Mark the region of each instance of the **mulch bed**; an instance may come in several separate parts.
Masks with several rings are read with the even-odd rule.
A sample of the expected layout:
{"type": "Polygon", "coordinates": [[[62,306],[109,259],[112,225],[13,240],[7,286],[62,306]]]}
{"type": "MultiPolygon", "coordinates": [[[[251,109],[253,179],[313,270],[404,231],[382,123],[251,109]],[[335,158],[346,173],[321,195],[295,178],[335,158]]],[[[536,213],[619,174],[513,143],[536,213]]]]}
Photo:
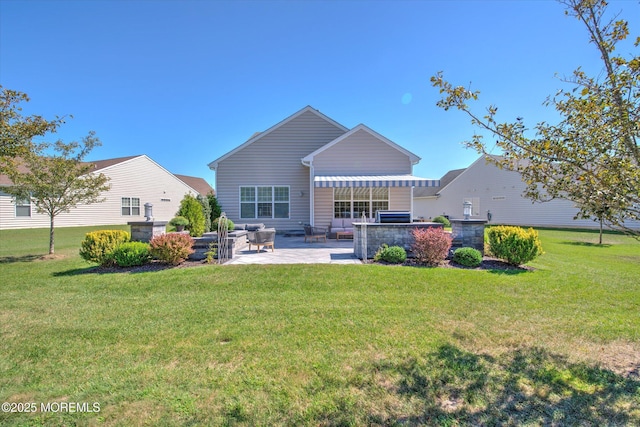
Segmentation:
{"type": "MultiPolygon", "coordinates": [[[[409,258],[402,264],[396,264],[399,266],[406,266],[422,268],[448,268],[472,270],[509,271],[516,272],[533,271],[534,269],[528,266],[514,266],[496,258],[484,257],[482,263],[479,267],[467,267],[456,263],[448,259],[444,261],[437,267],[420,265],[413,259],[409,258]]],[[[206,261],[190,261],[188,260],[176,266],[169,265],[154,261],[146,265],[133,267],[95,267],[81,271],[87,274],[132,273],[137,273],[158,271],[177,268],[186,268],[207,265],[206,261]]],[[[397,265],[381,261],[372,263],[386,265],[397,265]]]]}

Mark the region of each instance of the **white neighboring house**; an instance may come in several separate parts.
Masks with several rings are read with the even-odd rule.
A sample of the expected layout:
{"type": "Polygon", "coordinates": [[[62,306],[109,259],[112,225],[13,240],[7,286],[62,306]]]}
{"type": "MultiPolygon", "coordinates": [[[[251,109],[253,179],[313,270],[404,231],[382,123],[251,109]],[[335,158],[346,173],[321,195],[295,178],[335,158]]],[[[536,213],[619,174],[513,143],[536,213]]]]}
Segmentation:
{"type": "MultiPolygon", "coordinates": [[[[472,204],[472,219],[487,219],[491,217],[490,224],[499,224],[525,226],[580,228],[599,228],[599,223],[591,219],[573,220],[578,210],[572,201],[558,199],[547,202],[535,202],[523,196],[526,185],[522,182],[520,173],[498,168],[482,156],[467,168],[450,171],[441,178],[441,187],[429,188],[415,188],[414,193],[414,218],[433,218],[439,215],[447,215],[452,218],[463,218],[463,203],[469,200],[472,204]]],[[[640,228],[638,221],[626,225],[635,228],[640,228]]]]}
{"type": "MultiPolygon", "coordinates": [[[[214,190],[201,178],[174,175],[145,155],[139,155],[89,162],[94,164],[94,172],[103,174],[109,177],[110,189],[103,193],[105,202],[87,205],[81,205],[57,216],[55,220],[56,227],[125,224],[130,221],[144,221],[144,203],[153,204],[153,218],[158,221],[167,221],[174,217],[185,194],[204,195],[214,190]]],[[[11,182],[7,176],[0,174],[0,229],[39,228],[49,227],[49,215],[36,213],[35,205],[27,201],[15,200],[14,197],[2,191],[2,186],[10,186],[11,182]]]]}

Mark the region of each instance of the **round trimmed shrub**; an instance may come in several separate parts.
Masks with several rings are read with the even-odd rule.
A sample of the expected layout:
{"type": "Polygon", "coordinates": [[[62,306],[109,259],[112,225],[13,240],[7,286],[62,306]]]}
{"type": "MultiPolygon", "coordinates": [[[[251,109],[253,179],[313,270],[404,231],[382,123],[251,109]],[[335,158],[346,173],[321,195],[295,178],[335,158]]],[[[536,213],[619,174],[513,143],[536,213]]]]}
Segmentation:
{"type": "Polygon", "coordinates": [[[119,267],[131,267],[144,265],[151,261],[150,245],[143,242],[127,242],[118,246],[114,251],[112,255],[115,262],[119,267]]]}
{"type": "Polygon", "coordinates": [[[515,265],[520,265],[530,261],[543,253],[541,243],[538,237],[538,233],[532,227],[527,230],[520,227],[508,226],[496,226],[488,229],[487,234],[490,252],[494,256],[504,260],[510,264],[515,265]]]}
{"type": "Polygon", "coordinates": [[[453,261],[458,264],[469,267],[477,267],[481,265],[482,261],[482,256],[481,252],[473,248],[467,247],[459,248],[454,251],[453,257],[453,261]]]}
{"type": "Polygon", "coordinates": [[[444,224],[443,225],[448,228],[451,227],[451,223],[450,222],[446,217],[442,216],[437,216],[431,220],[432,222],[444,224]]]}
{"type": "Polygon", "coordinates": [[[389,247],[387,244],[383,244],[378,250],[374,256],[374,261],[384,261],[390,263],[396,264],[400,264],[405,261],[407,256],[406,252],[403,247],[397,246],[393,246],[389,247]]]}
{"type": "Polygon", "coordinates": [[[81,243],[81,247],[79,253],[82,258],[87,261],[96,263],[102,266],[107,266],[114,265],[113,253],[118,246],[130,240],[130,235],[127,231],[121,230],[101,230],[87,233],[84,239],[81,243]]]}

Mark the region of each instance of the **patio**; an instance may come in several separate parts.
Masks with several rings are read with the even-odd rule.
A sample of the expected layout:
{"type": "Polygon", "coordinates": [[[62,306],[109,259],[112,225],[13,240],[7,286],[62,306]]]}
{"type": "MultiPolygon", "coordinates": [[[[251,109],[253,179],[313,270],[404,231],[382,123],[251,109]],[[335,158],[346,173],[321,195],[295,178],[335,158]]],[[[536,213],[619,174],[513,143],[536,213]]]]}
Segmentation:
{"type": "Polygon", "coordinates": [[[246,248],[238,251],[234,257],[226,264],[317,264],[321,263],[340,264],[360,264],[361,260],[357,258],[354,254],[353,240],[348,240],[344,239],[339,241],[327,239],[327,242],[304,242],[304,235],[294,236],[276,235],[275,242],[275,249],[273,252],[269,249],[264,249],[256,253],[254,246],[251,251],[246,248]]]}

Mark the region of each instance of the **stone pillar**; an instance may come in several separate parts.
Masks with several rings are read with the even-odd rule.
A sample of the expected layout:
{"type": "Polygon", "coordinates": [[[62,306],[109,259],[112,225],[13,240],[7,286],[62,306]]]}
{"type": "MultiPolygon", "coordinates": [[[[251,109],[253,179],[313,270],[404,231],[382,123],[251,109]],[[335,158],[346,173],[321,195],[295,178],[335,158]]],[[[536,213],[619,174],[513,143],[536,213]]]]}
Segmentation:
{"type": "Polygon", "coordinates": [[[130,222],[126,223],[131,226],[131,240],[133,241],[150,242],[153,237],[160,235],[165,234],[166,230],[167,221],[141,221],[137,222],[130,222]]]}
{"type": "Polygon", "coordinates": [[[478,250],[484,255],[484,231],[487,220],[465,219],[450,219],[452,230],[452,234],[453,240],[452,245],[452,249],[456,249],[462,247],[471,247],[478,250]]]}

